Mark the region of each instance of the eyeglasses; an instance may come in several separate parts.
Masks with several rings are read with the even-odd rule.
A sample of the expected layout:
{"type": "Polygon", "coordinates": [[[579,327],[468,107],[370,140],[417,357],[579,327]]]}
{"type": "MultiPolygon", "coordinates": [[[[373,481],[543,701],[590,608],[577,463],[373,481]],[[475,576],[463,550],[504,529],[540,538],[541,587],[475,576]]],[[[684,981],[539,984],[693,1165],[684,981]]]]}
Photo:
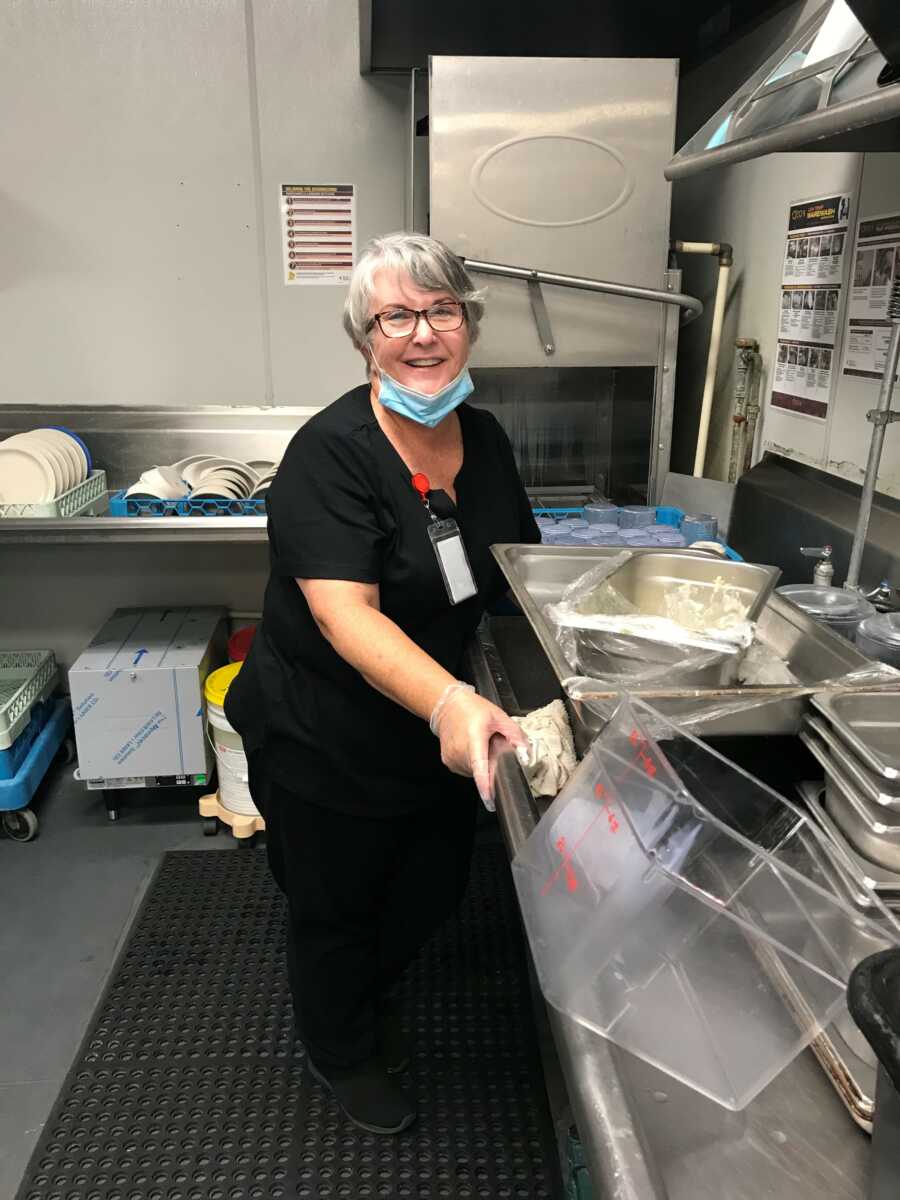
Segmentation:
{"type": "Polygon", "coordinates": [[[414,310],[403,307],[392,307],[374,315],[366,325],[366,333],[370,332],[377,323],[385,337],[392,338],[407,337],[415,331],[422,317],[435,332],[450,332],[461,328],[466,316],[464,303],[455,301],[446,301],[431,306],[424,310],[414,310]]]}

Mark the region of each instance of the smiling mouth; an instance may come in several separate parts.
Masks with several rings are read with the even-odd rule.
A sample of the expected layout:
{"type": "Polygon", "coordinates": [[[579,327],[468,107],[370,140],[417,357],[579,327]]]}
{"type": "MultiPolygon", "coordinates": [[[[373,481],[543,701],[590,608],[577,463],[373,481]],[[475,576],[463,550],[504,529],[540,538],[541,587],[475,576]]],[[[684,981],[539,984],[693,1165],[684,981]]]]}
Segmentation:
{"type": "Polygon", "coordinates": [[[404,365],[420,369],[430,368],[441,365],[444,360],[440,358],[435,358],[419,358],[411,360],[404,360],[404,365]]]}

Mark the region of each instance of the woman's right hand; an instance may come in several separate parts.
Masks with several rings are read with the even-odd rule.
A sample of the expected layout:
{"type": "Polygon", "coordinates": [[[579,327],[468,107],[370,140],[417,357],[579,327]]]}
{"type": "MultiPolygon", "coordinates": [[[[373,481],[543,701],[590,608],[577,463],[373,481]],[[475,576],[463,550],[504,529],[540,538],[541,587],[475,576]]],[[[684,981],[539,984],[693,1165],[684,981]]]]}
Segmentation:
{"type": "Polygon", "coordinates": [[[449,697],[438,719],[436,732],[440,740],[442,761],[453,773],[473,777],[482,800],[489,804],[492,788],[489,747],[492,737],[498,734],[515,747],[527,745],[527,739],[517,724],[498,706],[470,691],[460,688],[449,697]]]}

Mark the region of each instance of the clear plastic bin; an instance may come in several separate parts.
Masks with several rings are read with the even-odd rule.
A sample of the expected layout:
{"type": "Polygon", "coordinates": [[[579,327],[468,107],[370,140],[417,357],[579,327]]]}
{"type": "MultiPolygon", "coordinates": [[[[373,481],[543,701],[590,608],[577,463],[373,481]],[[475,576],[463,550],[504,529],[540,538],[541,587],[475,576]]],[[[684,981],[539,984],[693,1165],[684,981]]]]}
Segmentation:
{"type": "MultiPolygon", "coordinates": [[[[622,698],[614,715],[513,862],[514,877],[541,986],[547,1000],[582,1024],[732,1110],[742,1109],[842,1010],[847,979],[854,964],[846,946],[859,944],[859,932],[884,937],[884,929],[852,909],[822,869],[824,839],[803,812],[638,700],[622,698]]],[[[897,925],[873,895],[877,913],[896,932],[897,925]]]]}

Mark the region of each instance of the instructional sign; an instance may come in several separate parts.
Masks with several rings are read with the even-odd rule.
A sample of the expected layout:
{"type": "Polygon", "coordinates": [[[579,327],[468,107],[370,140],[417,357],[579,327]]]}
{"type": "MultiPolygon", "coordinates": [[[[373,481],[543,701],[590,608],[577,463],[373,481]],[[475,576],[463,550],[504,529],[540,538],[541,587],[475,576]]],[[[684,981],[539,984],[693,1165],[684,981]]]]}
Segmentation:
{"type": "Polygon", "coordinates": [[[283,260],[286,285],[347,285],[355,260],[355,189],[353,185],[315,184],[281,184],[280,191],[283,260]]]}
{"type": "Polygon", "coordinates": [[[832,370],[845,267],[851,196],[841,194],[790,205],[782,273],[777,350],[770,403],[775,407],[819,419],[827,417],[832,381],[832,370]]]}
{"type": "Polygon", "coordinates": [[[865,219],[859,223],[854,259],[843,364],[843,375],[880,381],[884,370],[890,333],[888,306],[894,277],[900,277],[900,213],[865,219]]]}

